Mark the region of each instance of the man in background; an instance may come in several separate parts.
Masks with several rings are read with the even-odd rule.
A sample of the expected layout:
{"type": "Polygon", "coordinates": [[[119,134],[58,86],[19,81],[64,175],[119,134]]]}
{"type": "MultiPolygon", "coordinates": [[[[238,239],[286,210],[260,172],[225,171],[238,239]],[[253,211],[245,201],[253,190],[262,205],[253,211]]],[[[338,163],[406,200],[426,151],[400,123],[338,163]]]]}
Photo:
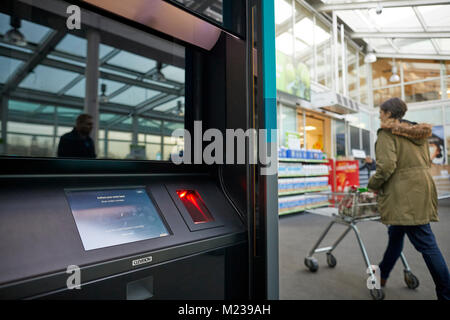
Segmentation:
{"type": "Polygon", "coordinates": [[[364,161],[364,165],[359,168],[360,171],[366,169],[368,173],[368,178],[370,178],[370,175],[371,171],[375,171],[376,169],[376,164],[375,160],[373,160],[370,156],[366,156],[365,160],[364,161]]]}
{"type": "Polygon", "coordinates": [[[64,134],[60,139],[58,147],[58,157],[88,158],[96,158],[95,147],[94,143],[91,137],[89,136],[93,128],[93,119],[91,115],[87,114],[82,114],[77,117],[76,124],[74,128],[71,132],[64,134]]]}

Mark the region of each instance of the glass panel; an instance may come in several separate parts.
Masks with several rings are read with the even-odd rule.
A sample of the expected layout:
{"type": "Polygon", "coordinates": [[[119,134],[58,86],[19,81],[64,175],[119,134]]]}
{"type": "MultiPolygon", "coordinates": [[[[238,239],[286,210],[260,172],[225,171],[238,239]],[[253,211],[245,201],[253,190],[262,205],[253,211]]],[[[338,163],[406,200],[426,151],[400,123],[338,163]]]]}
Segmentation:
{"type": "Polygon", "coordinates": [[[373,86],[374,89],[388,85],[391,85],[396,83],[391,83],[389,80],[392,74],[392,70],[393,64],[392,59],[377,59],[377,61],[372,64],[372,68],[373,86]]]}
{"type": "Polygon", "coordinates": [[[288,21],[288,19],[292,17],[292,6],[284,0],[275,0],[275,21],[276,25],[278,25],[288,21]]]}
{"type": "MultiPolygon", "coordinates": [[[[100,39],[104,42],[99,44],[99,70],[88,70],[86,64],[88,42],[85,35],[90,31],[90,26],[82,25],[83,32],[68,32],[58,41],[54,43],[51,49],[29,73],[23,75],[21,82],[8,93],[9,120],[7,124],[6,141],[10,155],[43,156],[53,157],[65,134],[71,134],[70,138],[83,140],[78,145],[96,146],[98,158],[128,159],[135,158],[135,150],[130,150],[131,141],[147,144],[144,154],[152,160],[167,158],[166,153],[172,145],[178,145],[181,141],[167,141],[163,156],[161,148],[161,133],[169,137],[173,130],[184,127],[185,99],[184,95],[185,77],[185,48],[181,45],[141,30],[132,28],[130,33],[118,34],[115,26],[120,23],[100,15],[96,18],[100,39]],[[86,93],[86,75],[96,74],[100,70],[98,82],[99,119],[86,119],[77,124],[77,117],[84,112],[86,93]],[[162,104],[145,104],[156,96],[165,96],[172,97],[170,101],[165,98],[162,104]],[[136,114],[138,118],[137,132],[133,132],[133,119],[129,114],[136,114]],[[11,100],[11,96],[20,96],[20,100],[11,100]],[[92,145],[88,137],[97,138],[92,145]],[[162,119],[169,119],[174,121],[165,121],[162,129],[162,119]]],[[[16,15],[29,17],[29,21],[22,19],[21,31],[30,45],[23,47],[5,43],[4,34],[11,29],[9,16],[0,12],[0,31],[2,54],[0,58],[0,83],[6,83],[31,55],[36,53],[39,44],[55,30],[60,30],[59,22],[68,19],[65,12],[60,16],[46,9],[34,10],[38,3],[32,1],[11,8],[20,11],[16,15]]],[[[82,8],[82,16],[88,16],[90,12],[82,8]]],[[[0,11],[5,11],[9,7],[1,7],[0,11]]]]}
{"type": "Polygon", "coordinates": [[[444,98],[446,95],[448,99],[450,99],[450,78],[449,76],[446,80],[446,90],[447,88],[446,94],[444,92],[444,98]]]}
{"type": "Polygon", "coordinates": [[[281,111],[282,131],[281,131],[283,146],[286,142],[285,135],[286,132],[297,132],[296,121],[296,110],[293,108],[288,107],[284,106],[281,106],[281,111]]]}
{"type": "Polygon", "coordinates": [[[144,73],[156,67],[156,61],[151,59],[146,58],[126,51],[122,51],[107,62],[109,64],[119,66],[124,68],[133,70],[139,72],[144,73]]]}
{"type": "Polygon", "coordinates": [[[146,152],[147,160],[163,160],[161,154],[161,146],[158,144],[148,144],[147,142],[146,147],[146,152]]]}
{"type": "Polygon", "coordinates": [[[357,85],[358,78],[356,65],[357,66],[356,56],[357,52],[356,51],[352,46],[347,43],[347,59],[348,73],[348,77],[347,79],[349,96],[356,101],[358,101],[359,91],[357,85]]]}
{"type": "Polygon", "coordinates": [[[370,118],[369,114],[368,114],[364,112],[360,112],[360,128],[367,129],[367,130],[370,129],[370,118]]]}
{"type": "Polygon", "coordinates": [[[159,94],[159,92],[148,89],[146,89],[139,87],[133,86],[128,89],[122,93],[110,100],[112,102],[127,105],[135,106],[159,94]]]}
{"type": "Polygon", "coordinates": [[[7,125],[7,128],[8,132],[17,133],[22,133],[34,135],[48,135],[53,136],[53,126],[34,124],[25,123],[9,121],[7,125]]]}
{"type": "Polygon", "coordinates": [[[421,123],[427,123],[435,125],[442,125],[442,112],[440,108],[426,108],[428,109],[414,110],[408,110],[404,117],[406,119],[410,121],[421,123]]]}
{"type": "Polygon", "coordinates": [[[442,28],[447,28],[450,24],[450,5],[435,5],[431,6],[419,6],[417,7],[424,19],[426,26],[430,28],[439,28],[441,29],[436,31],[442,31],[442,28]]]}
{"type": "Polygon", "coordinates": [[[335,120],[334,125],[335,129],[336,145],[336,156],[344,156],[346,155],[345,148],[345,140],[346,136],[345,129],[345,122],[343,121],[335,120]]]}
{"type": "Polygon", "coordinates": [[[440,62],[437,62],[429,60],[402,60],[400,65],[403,69],[404,77],[404,81],[406,82],[425,79],[427,78],[440,77],[440,62]]]}
{"type": "Polygon", "coordinates": [[[412,84],[408,85],[405,85],[405,102],[416,102],[432,100],[436,100],[440,99],[440,90],[441,92],[440,84],[440,80],[436,80],[434,81],[430,81],[412,84]]]}
{"type": "Polygon", "coordinates": [[[71,54],[73,54],[82,57],[86,57],[87,47],[87,40],[70,34],[67,34],[63,39],[56,47],[56,50],[71,54]]]}
{"type": "Polygon", "coordinates": [[[131,141],[132,139],[132,135],[131,133],[114,131],[109,131],[108,134],[108,139],[115,140],[120,140],[131,141]]]}
{"type": "Polygon", "coordinates": [[[378,107],[380,105],[385,101],[390,98],[397,97],[401,98],[401,86],[395,86],[397,87],[392,87],[384,89],[378,89],[374,90],[373,97],[374,95],[374,107],[378,107]]]}
{"type": "Polygon", "coordinates": [[[380,122],[379,115],[377,114],[372,116],[372,124],[373,132],[376,133],[377,133],[377,132],[380,127],[380,122]]]}
{"type": "Polygon", "coordinates": [[[354,126],[355,126],[359,127],[360,123],[360,117],[359,113],[355,114],[352,114],[346,115],[346,120],[349,122],[354,126]]]}
{"type": "Polygon", "coordinates": [[[433,45],[429,39],[396,39],[394,44],[400,48],[400,53],[409,53],[413,52],[418,53],[427,53],[432,54],[436,53],[435,49],[434,49],[433,45]]]}
{"type": "Polygon", "coordinates": [[[0,83],[6,83],[9,78],[16,70],[22,66],[23,62],[19,60],[14,59],[0,56],[0,83]]]}
{"type": "Polygon", "coordinates": [[[450,53],[450,39],[444,39],[438,38],[440,39],[434,39],[438,44],[439,47],[441,51],[441,53],[448,54],[450,53]]]}
{"type": "Polygon", "coordinates": [[[362,150],[364,150],[366,154],[366,155],[370,155],[370,131],[368,130],[361,129],[362,131],[362,150]]]}
{"type": "Polygon", "coordinates": [[[161,136],[153,135],[146,135],[146,140],[148,144],[150,142],[160,144],[161,142],[161,136]]]}
{"type": "Polygon", "coordinates": [[[450,105],[445,107],[445,112],[446,124],[450,124],[450,105]]]}
{"type": "Polygon", "coordinates": [[[301,110],[297,110],[297,131],[300,135],[301,136],[300,140],[301,148],[305,148],[304,133],[304,122],[303,111],[301,110]]]}
{"type": "Polygon", "coordinates": [[[324,151],[324,120],[316,117],[308,116],[307,114],[306,119],[306,149],[314,149],[324,151]]]}
{"type": "Polygon", "coordinates": [[[185,70],[174,66],[167,66],[162,69],[162,73],[163,73],[166,79],[178,82],[181,84],[183,84],[185,80],[185,70]]]}
{"type": "Polygon", "coordinates": [[[366,71],[367,66],[364,62],[364,56],[363,54],[359,54],[359,65],[360,63],[359,70],[360,91],[360,102],[368,105],[369,104],[368,97],[368,88],[366,78],[367,80],[367,69],[366,71]]]}
{"type": "Polygon", "coordinates": [[[9,134],[8,141],[8,152],[12,155],[17,156],[40,157],[49,157],[54,156],[53,147],[53,137],[44,137],[33,135],[29,135],[9,134]]]}
{"type": "Polygon", "coordinates": [[[39,65],[22,81],[19,87],[48,92],[56,93],[70,82],[77,77],[77,74],[69,71],[54,68],[41,65],[39,65]]]}
{"type": "Polygon", "coordinates": [[[153,109],[153,110],[173,113],[181,116],[184,115],[184,110],[185,98],[183,97],[179,97],[181,98],[175,98],[171,101],[162,104],[156,105],[153,109]],[[179,103],[181,104],[179,106],[178,102],[179,103]]]}
{"type": "Polygon", "coordinates": [[[393,29],[401,31],[423,31],[422,26],[415,13],[411,7],[400,7],[396,8],[383,8],[382,14],[377,14],[375,10],[361,10],[361,13],[367,17],[374,25],[377,28],[381,31],[388,31],[393,29]]]}
{"type": "Polygon", "coordinates": [[[130,146],[131,142],[110,141],[108,143],[108,158],[115,159],[125,159],[130,152],[130,146]]]}
{"type": "Polygon", "coordinates": [[[389,53],[395,53],[396,51],[394,47],[386,39],[380,38],[381,39],[375,38],[364,38],[364,41],[368,43],[374,50],[378,52],[389,53]]]}
{"type": "Polygon", "coordinates": [[[330,41],[325,41],[324,43],[317,47],[317,81],[321,84],[329,88],[333,87],[332,86],[332,82],[331,54],[331,50],[330,41]]]}
{"type": "Polygon", "coordinates": [[[360,150],[360,141],[359,128],[351,126],[350,127],[350,148],[351,150],[355,149],[360,150]]]}

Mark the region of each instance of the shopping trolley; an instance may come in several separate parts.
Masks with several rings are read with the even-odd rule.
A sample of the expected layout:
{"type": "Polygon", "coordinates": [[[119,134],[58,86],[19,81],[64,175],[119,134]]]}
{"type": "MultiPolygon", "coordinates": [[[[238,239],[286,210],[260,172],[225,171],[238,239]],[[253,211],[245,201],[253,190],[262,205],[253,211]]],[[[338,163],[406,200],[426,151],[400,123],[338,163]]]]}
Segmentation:
{"type": "MultiPolygon", "coordinates": [[[[319,253],[326,253],[327,265],[333,269],[337,264],[337,260],[332,253],[350,230],[354,231],[364,259],[370,279],[371,284],[368,288],[373,299],[378,300],[384,299],[384,293],[376,277],[360,234],[356,224],[361,222],[372,221],[380,221],[380,216],[377,208],[376,195],[368,191],[364,188],[357,189],[353,187],[350,192],[320,192],[320,194],[328,196],[330,206],[324,209],[334,218],[326,228],[305,259],[305,266],[312,272],[318,271],[318,261],[314,258],[314,254],[319,253]],[[336,223],[347,226],[347,228],[332,246],[318,248],[321,243],[331,228],[336,223]]],[[[403,252],[400,257],[404,267],[404,279],[408,288],[413,289],[419,287],[419,280],[411,271],[403,252]]]]}

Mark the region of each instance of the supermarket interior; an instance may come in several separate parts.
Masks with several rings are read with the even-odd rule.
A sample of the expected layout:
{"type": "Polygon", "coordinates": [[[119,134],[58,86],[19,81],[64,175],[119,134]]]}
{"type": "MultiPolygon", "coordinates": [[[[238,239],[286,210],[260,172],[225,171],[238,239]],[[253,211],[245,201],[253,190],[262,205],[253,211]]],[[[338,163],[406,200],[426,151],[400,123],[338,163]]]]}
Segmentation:
{"type": "Polygon", "coordinates": [[[398,97],[408,105],[404,120],[432,125],[428,140],[431,164],[430,174],[436,186],[440,222],[431,225],[445,259],[450,260],[450,3],[442,0],[263,0],[129,0],[38,1],[4,0],[0,6],[0,87],[1,99],[0,174],[0,299],[281,299],[285,300],[436,299],[435,284],[420,253],[407,241],[386,288],[369,288],[367,279],[376,275],[370,266],[380,263],[388,241],[388,233],[368,198],[359,220],[354,220],[359,208],[343,217],[342,202],[368,192],[368,182],[376,170],[376,142],[380,124],[380,105],[389,98],[398,97]],[[277,129],[276,145],[278,169],[276,176],[261,173],[266,164],[239,162],[239,152],[232,152],[230,163],[225,151],[206,144],[216,133],[198,145],[185,134],[197,132],[197,122],[202,120],[203,132],[256,129],[277,129]],[[84,291],[66,287],[67,266],[81,267],[84,291]],[[214,149],[214,158],[227,161],[208,163],[199,158],[214,149]],[[173,161],[193,155],[195,159],[177,166],[173,161]],[[321,243],[330,242],[334,245],[320,248],[321,243]]]}

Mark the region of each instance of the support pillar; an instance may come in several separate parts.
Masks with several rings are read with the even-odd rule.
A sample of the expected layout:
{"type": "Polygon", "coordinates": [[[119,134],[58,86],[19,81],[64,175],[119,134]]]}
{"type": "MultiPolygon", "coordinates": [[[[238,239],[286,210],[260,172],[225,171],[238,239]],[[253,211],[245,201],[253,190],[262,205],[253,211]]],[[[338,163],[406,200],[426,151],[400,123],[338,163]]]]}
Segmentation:
{"type": "Polygon", "coordinates": [[[89,30],[87,34],[87,59],[85,75],[86,81],[85,99],[84,112],[92,116],[94,125],[91,133],[91,137],[93,140],[95,145],[95,149],[98,150],[99,113],[99,102],[98,91],[99,69],[99,57],[100,35],[98,31],[94,30],[89,30]]]}
{"type": "Polygon", "coordinates": [[[3,95],[1,99],[1,129],[2,127],[1,136],[2,144],[0,145],[3,145],[3,150],[0,149],[0,154],[7,155],[7,132],[8,112],[8,100],[9,102],[8,96],[4,95],[3,95]]]}

